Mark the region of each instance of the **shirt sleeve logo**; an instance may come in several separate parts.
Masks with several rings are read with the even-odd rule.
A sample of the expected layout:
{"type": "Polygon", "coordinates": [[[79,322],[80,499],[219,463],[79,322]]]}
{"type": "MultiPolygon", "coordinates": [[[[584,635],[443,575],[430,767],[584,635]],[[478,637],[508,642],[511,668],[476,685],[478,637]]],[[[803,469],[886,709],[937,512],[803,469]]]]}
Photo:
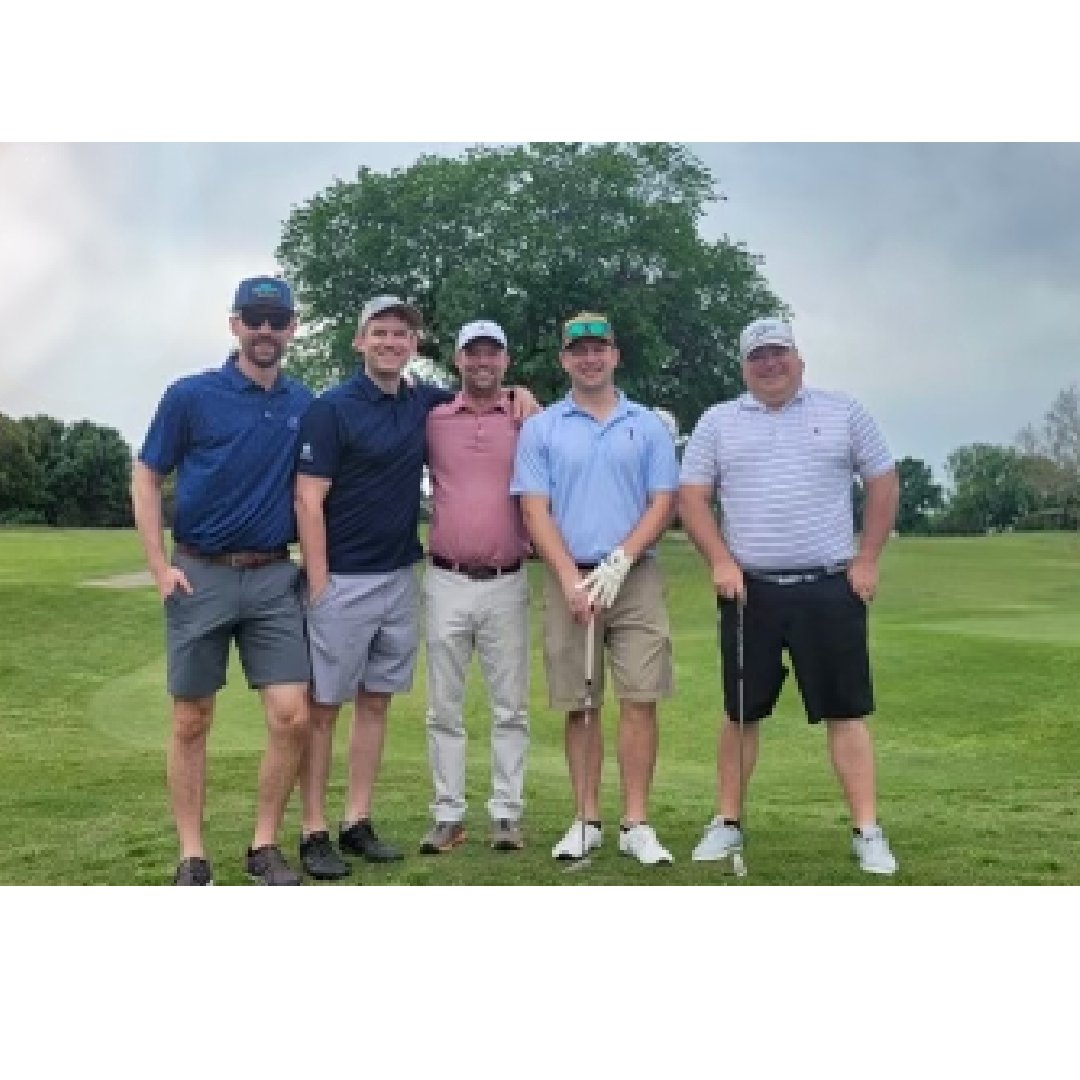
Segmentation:
{"type": "Polygon", "coordinates": [[[313,462],[313,453],[311,443],[303,443],[299,455],[301,461],[313,462]]]}

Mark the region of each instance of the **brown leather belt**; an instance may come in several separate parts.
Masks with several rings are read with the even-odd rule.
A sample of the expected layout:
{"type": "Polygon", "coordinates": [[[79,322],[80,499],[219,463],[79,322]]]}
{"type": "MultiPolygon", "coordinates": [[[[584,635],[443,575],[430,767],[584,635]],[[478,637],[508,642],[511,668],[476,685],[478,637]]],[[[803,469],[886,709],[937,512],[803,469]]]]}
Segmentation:
{"type": "Polygon", "coordinates": [[[513,563],[506,566],[469,565],[457,563],[432,553],[430,557],[433,565],[439,568],[461,574],[472,580],[480,581],[493,579],[508,574],[514,573],[521,569],[522,563],[520,559],[513,563]]]}
{"type": "Polygon", "coordinates": [[[176,542],[173,550],[182,554],[211,564],[227,566],[236,569],[258,569],[274,563],[290,559],[288,547],[268,552],[245,551],[209,554],[201,552],[181,542],[176,542]]]}

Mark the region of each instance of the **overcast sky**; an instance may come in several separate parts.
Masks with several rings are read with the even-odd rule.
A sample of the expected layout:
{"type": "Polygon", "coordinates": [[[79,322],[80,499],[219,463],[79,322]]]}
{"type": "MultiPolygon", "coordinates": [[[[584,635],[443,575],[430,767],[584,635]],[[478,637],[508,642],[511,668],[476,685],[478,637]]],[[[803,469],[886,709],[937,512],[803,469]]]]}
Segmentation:
{"type": "MultiPolygon", "coordinates": [[[[943,481],[943,461],[953,447],[975,441],[1010,443],[1024,423],[1040,419],[1058,391],[1078,379],[1080,272],[1080,146],[1073,144],[710,144],[692,144],[726,195],[702,224],[709,239],[725,234],[764,256],[763,273],[790,308],[811,384],[851,391],[878,417],[895,455],[922,457],[943,481]]],[[[218,144],[7,144],[0,148],[0,411],[15,416],[44,412],[69,422],[85,417],[117,428],[136,450],[162,390],[175,377],[219,363],[230,345],[225,318],[236,282],[245,275],[275,270],[273,252],[290,207],[365,164],[379,170],[410,164],[421,152],[457,154],[464,144],[218,144]]]]}

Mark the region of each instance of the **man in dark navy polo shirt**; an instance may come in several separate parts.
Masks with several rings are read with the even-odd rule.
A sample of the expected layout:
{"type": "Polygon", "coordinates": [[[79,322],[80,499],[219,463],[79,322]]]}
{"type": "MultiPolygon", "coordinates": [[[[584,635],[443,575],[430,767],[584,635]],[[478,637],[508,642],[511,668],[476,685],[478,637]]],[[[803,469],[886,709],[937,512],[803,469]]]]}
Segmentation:
{"type": "Polygon", "coordinates": [[[400,860],[402,852],[377,838],[370,820],[370,800],[381,760],[390,697],[411,687],[417,647],[417,591],[413,568],[423,555],[417,533],[427,412],[454,395],[430,384],[407,385],[401,374],[416,351],[421,323],[420,311],[394,296],[381,296],[366,303],[354,343],[364,365],[350,380],[325,392],[313,404],[301,424],[296,479],[296,514],[309,592],[308,629],[312,666],[311,740],[299,781],[304,801],[300,855],[306,871],[319,878],[339,878],[349,870],[332,846],[325,818],[325,798],[330,766],[334,723],[342,703],[354,702],[346,815],[338,836],[343,851],[374,861],[400,860]]]}
{"type": "Polygon", "coordinates": [[[230,641],[235,640],[249,685],[261,692],[269,740],[259,773],[257,823],[245,865],[250,876],[264,885],[300,884],[300,876],[287,865],[275,841],[308,735],[307,686],[310,676],[299,568],[289,559],[288,544],[296,538],[292,488],[299,422],[313,399],[308,389],[280,372],[283,353],[296,328],[292,292],[282,279],[261,277],[242,280],[236,292],[229,326],[240,347],[221,367],[183,378],[166,389],[133,469],[132,497],[135,520],[165,610],[168,689],[173,699],[168,781],[182,855],[173,884],[205,885],[214,883],[202,839],[207,740],[217,691],[225,684],[230,641]],[[165,477],[177,472],[172,559],[165,554],[160,491],[165,477]]]}
{"type": "MultiPolygon", "coordinates": [[[[325,812],[334,723],[342,703],[354,702],[346,812],[337,837],[344,852],[378,863],[402,858],[400,850],[378,839],[370,820],[372,792],[380,766],[390,697],[411,688],[418,643],[416,563],[423,557],[418,530],[427,415],[433,408],[454,398],[454,392],[421,383],[409,385],[401,375],[418,348],[421,312],[395,296],[379,296],[365,304],[353,345],[363,358],[363,368],[347,382],[329,390],[313,403],[302,423],[297,460],[296,495],[297,524],[308,584],[308,629],[312,666],[312,734],[299,781],[304,801],[300,856],[306,871],[317,878],[341,878],[350,870],[331,843],[325,812]]],[[[515,416],[536,408],[535,400],[526,390],[515,393],[515,416]]]]}

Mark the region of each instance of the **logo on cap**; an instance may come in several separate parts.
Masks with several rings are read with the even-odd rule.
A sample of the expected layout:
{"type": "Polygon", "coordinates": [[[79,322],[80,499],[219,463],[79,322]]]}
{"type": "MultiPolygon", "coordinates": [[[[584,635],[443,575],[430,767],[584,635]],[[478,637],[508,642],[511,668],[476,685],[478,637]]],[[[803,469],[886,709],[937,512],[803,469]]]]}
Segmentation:
{"type": "Polygon", "coordinates": [[[280,307],[291,312],[294,308],[292,292],[289,286],[284,280],[264,276],[245,279],[238,284],[233,303],[233,310],[238,312],[245,307],[262,305],[280,307]]]}

